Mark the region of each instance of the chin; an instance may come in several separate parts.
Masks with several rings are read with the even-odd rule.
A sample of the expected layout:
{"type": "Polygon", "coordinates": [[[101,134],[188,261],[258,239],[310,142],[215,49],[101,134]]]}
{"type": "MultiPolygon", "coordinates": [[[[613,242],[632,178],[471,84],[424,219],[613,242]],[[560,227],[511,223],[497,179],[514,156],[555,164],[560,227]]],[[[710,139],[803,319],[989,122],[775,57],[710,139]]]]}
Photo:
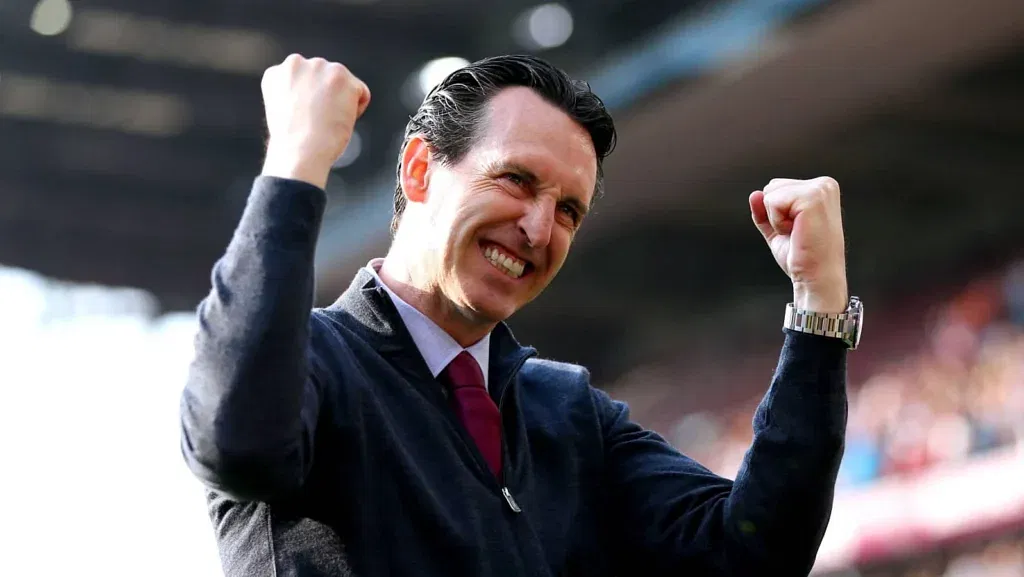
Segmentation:
{"type": "Polygon", "coordinates": [[[476,285],[465,287],[463,292],[465,306],[472,315],[478,318],[482,322],[496,323],[504,321],[510,317],[520,308],[521,304],[511,294],[495,290],[484,283],[473,283],[476,285]]]}
{"type": "Polygon", "coordinates": [[[497,295],[488,295],[481,298],[469,299],[468,308],[482,321],[493,323],[503,322],[513,315],[517,311],[519,307],[505,298],[498,297],[497,295]]]}

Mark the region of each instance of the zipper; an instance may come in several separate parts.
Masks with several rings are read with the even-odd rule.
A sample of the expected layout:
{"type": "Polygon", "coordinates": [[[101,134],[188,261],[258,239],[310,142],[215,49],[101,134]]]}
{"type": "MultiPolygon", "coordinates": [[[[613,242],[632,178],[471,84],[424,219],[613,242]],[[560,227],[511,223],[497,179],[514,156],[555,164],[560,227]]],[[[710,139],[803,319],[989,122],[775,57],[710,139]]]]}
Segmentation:
{"type": "Polygon", "coordinates": [[[465,431],[463,426],[459,423],[450,407],[447,396],[439,387],[433,397],[434,401],[446,416],[455,433],[473,456],[478,469],[484,478],[488,480],[505,501],[513,513],[519,514],[523,511],[514,498],[510,490],[504,482],[511,460],[508,454],[508,449],[504,432],[504,413],[503,409],[506,397],[513,381],[527,360],[536,354],[531,352],[517,362],[504,386],[498,403],[498,407],[502,430],[500,447],[502,462],[502,479],[497,478],[487,465],[474,442],[465,431]]]}
{"type": "Polygon", "coordinates": [[[505,481],[508,477],[509,466],[511,462],[506,441],[504,421],[505,415],[504,409],[505,400],[512,383],[527,360],[533,356],[533,354],[528,354],[521,358],[513,369],[509,378],[505,383],[502,389],[498,404],[499,415],[501,422],[500,446],[502,462],[502,477],[499,481],[500,489],[500,493],[513,513],[520,514],[522,510],[514,498],[505,481]]]}
{"type": "MultiPolygon", "coordinates": [[[[456,420],[449,403],[448,395],[443,388],[434,388],[433,400],[447,417],[449,422],[470,453],[474,455],[478,467],[482,472],[485,478],[491,479],[512,511],[517,514],[522,512],[504,481],[511,460],[508,455],[508,449],[506,444],[503,407],[506,396],[511,384],[527,360],[537,354],[535,350],[528,353],[518,360],[503,388],[498,404],[501,432],[500,446],[502,462],[502,479],[496,478],[485,462],[474,442],[468,438],[463,426],[456,420]]],[[[387,305],[392,307],[392,312],[397,315],[398,311],[393,302],[390,298],[383,298],[387,305]]],[[[377,292],[379,296],[384,296],[384,288],[377,286],[377,292]]]]}
{"type": "Polygon", "coordinates": [[[506,501],[509,506],[514,513],[521,513],[521,509],[516,502],[507,486],[503,486],[501,489],[502,494],[506,501]]]}

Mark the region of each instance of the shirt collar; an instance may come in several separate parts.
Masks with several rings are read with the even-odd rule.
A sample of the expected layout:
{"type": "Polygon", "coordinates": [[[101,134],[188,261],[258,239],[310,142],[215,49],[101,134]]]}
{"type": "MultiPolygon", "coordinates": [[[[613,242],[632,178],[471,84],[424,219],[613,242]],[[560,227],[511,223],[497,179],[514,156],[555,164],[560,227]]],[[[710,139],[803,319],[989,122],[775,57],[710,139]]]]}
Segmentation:
{"type": "Polygon", "coordinates": [[[489,375],[490,333],[474,344],[464,349],[445,331],[420,311],[402,299],[379,277],[378,270],[384,261],[381,257],[370,261],[365,267],[391,298],[412,339],[435,379],[458,354],[465,350],[479,363],[484,377],[485,386],[489,388],[489,375]]]}

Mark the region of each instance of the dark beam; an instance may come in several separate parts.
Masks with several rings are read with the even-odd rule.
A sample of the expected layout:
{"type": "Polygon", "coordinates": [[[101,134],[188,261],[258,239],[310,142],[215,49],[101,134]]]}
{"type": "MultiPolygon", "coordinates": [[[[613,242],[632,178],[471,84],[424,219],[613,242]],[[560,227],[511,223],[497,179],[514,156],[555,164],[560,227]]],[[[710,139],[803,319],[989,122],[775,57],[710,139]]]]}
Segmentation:
{"type": "Polygon", "coordinates": [[[63,170],[72,173],[99,173],[139,178],[193,190],[222,190],[236,174],[256,172],[262,159],[262,139],[254,134],[214,139],[185,136],[165,138],[130,135],[118,132],[29,120],[0,119],[0,130],[6,135],[0,147],[0,167],[5,174],[33,174],[43,171],[63,170]]]}
{"type": "Polygon", "coordinates": [[[1019,143],[1019,136],[1024,130],[1024,108],[1020,104],[1024,96],[1024,86],[1018,86],[1015,90],[1007,88],[1000,91],[978,92],[974,93],[952,90],[944,90],[928,96],[901,111],[900,116],[917,121],[921,123],[953,130],[960,128],[976,131],[983,130],[992,135],[1002,135],[1006,137],[1015,137],[1019,143]]]}
{"type": "Polygon", "coordinates": [[[12,266],[29,268],[41,274],[62,280],[139,288],[153,292],[167,310],[191,310],[208,290],[210,269],[221,250],[212,246],[206,250],[164,242],[126,242],[121,236],[98,234],[94,231],[69,231],[47,223],[7,222],[0,219],[0,263],[12,266]]]}
{"type": "Polygon", "coordinates": [[[182,250],[206,250],[212,244],[226,243],[234,223],[224,204],[194,197],[148,196],[145,189],[122,189],[83,188],[69,179],[53,178],[35,180],[30,183],[14,181],[0,178],[0,219],[12,223],[16,222],[28,226],[44,226],[67,235],[108,235],[120,237],[123,243],[130,246],[139,241],[163,243],[177,246],[182,250]]]}

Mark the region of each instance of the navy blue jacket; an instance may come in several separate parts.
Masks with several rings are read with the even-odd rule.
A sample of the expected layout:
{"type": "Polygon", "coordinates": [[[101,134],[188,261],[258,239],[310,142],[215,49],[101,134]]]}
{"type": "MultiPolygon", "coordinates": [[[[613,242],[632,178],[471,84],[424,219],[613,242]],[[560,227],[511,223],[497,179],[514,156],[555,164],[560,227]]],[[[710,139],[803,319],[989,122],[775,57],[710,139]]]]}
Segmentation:
{"type": "Polygon", "coordinates": [[[214,268],[212,293],[201,303],[194,361],[181,403],[183,456],[191,470],[209,487],[209,506],[226,573],[232,577],[348,575],[429,577],[673,575],[678,576],[807,575],[829,518],[846,427],[845,349],[838,340],[786,332],[778,369],[754,419],[754,440],[735,482],[718,477],[630,420],[627,407],[591,385],[585,368],[537,358],[535,350],[520,345],[503,323],[492,334],[489,383],[501,410],[504,432],[504,476],[496,480],[456,418],[383,289],[363,270],[333,306],[312,310],[315,247],[325,203],[324,191],[303,183],[260,176],[227,252],[214,268]]]}

